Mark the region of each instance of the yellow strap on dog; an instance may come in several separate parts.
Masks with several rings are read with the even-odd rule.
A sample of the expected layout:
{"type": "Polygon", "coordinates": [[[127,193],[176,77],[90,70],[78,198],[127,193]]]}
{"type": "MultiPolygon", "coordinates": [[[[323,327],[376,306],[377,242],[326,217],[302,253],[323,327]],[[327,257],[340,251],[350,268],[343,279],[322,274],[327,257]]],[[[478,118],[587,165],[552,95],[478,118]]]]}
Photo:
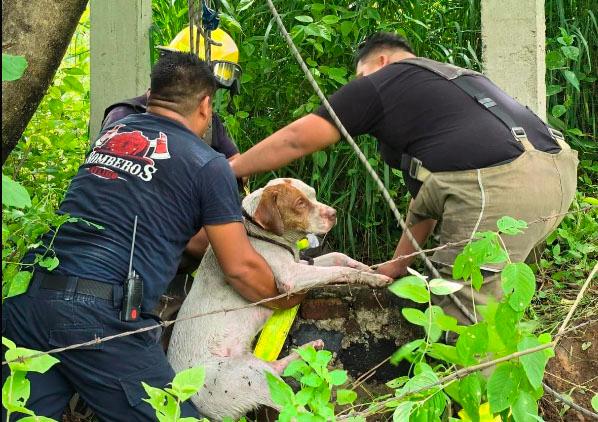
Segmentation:
{"type": "Polygon", "coordinates": [[[277,359],[279,355],[296,316],[299,305],[292,308],[283,310],[275,310],[264,326],[256,345],[254,352],[255,356],[266,361],[273,361],[277,359]]]}

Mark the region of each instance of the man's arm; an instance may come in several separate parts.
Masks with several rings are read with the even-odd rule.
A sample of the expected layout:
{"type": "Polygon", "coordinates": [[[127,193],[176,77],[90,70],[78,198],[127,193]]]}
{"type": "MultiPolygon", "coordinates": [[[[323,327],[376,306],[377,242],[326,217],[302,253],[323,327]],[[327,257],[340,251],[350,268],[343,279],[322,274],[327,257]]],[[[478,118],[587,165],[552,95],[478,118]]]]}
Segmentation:
{"type": "Polygon", "coordinates": [[[243,177],[258,173],[277,169],[299,158],[325,148],[337,142],[340,138],[340,133],[334,125],[325,119],[315,114],[310,114],[297,120],[276,132],[230,162],[236,177],[243,177]]]}
{"type": "MultiPolygon", "coordinates": [[[[376,272],[383,274],[395,279],[406,274],[407,274],[407,267],[415,260],[416,256],[411,257],[388,263],[379,267],[376,272]]],[[[437,221],[433,219],[425,219],[413,225],[410,230],[419,245],[423,245],[433,231],[437,221]]],[[[399,241],[394,254],[393,259],[402,256],[411,254],[415,252],[415,249],[407,237],[405,233],[403,233],[399,241]]]]}
{"type": "MultiPolygon", "coordinates": [[[[256,252],[249,241],[243,224],[238,222],[205,226],[207,237],[229,284],[242,296],[251,302],[255,302],[279,295],[272,271],[263,257],[256,252]]],[[[266,307],[273,309],[285,309],[297,305],[303,299],[302,295],[291,296],[264,303],[266,307]]]]}

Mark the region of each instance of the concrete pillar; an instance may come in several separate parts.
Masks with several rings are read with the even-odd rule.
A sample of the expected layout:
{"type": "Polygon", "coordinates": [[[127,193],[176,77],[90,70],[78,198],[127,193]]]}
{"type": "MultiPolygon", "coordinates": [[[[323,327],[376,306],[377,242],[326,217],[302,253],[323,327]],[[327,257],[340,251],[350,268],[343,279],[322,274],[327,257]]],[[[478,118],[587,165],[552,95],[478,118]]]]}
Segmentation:
{"type": "Polygon", "coordinates": [[[114,102],[142,94],[149,87],[150,73],[149,31],[152,19],[151,6],[151,0],[91,0],[90,32],[91,76],[90,84],[91,96],[90,138],[94,138],[98,133],[105,108],[114,102]]]}
{"type": "Polygon", "coordinates": [[[483,50],[484,74],[486,75],[509,94],[523,104],[527,105],[542,118],[546,119],[545,52],[545,21],[544,0],[481,0],[481,15],[483,50]]]}

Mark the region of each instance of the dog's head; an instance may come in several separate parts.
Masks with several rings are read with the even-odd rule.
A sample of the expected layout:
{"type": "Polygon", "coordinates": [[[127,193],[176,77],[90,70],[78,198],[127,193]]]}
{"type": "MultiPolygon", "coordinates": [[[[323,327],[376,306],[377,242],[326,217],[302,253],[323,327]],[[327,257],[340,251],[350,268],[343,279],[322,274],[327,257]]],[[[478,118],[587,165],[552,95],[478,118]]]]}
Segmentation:
{"type": "Polygon", "coordinates": [[[243,208],[262,228],[274,234],[281,236],[292,233],[306,233],[325,234],[336,224],[336,212],[333,208],[321,203],[316,200],[315,190],[303,182],[296,179],[285,178],[272,180],[264,187],[253,192],[243,199],[243,208]]]}

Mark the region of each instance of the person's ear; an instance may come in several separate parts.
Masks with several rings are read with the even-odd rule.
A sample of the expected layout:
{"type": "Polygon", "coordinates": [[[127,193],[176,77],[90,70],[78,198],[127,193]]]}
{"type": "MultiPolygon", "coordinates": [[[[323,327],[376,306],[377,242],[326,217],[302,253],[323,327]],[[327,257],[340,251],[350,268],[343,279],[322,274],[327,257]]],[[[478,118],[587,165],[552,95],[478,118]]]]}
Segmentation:
{"type": "Polygon", "coordinates": [[[210,96],[205,96],[200,102],[198,109],[198,111],[201,117],[207,120],[211,120],[212,112],[212,97],[210,96]]]}
{"type": "Polygon", "coordinates": [[[390,63],[389,57],[387,54],[381,54],[378,58],[378,63],[380,67],[383,67],[390,63]]]}

